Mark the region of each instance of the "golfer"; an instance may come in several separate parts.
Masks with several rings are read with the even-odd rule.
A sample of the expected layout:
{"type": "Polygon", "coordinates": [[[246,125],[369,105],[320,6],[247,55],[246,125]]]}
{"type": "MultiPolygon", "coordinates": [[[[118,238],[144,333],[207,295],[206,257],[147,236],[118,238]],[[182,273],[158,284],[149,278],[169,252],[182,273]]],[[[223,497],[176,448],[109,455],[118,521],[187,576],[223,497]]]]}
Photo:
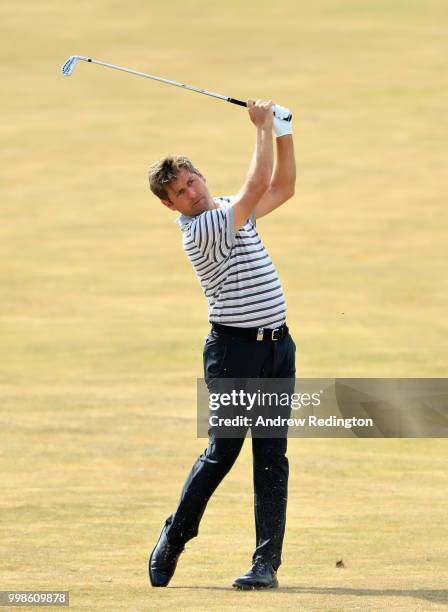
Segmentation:
{"type": "MultiPolygon", "coordinates": [[[[295,379],[295,346],[286,324],[286,305],[278,274],[259,236],[255,221],[273,211],[293,196],[296,176],[291,121],[273,116],[272,101],[247,100],[248,115],[256,130],[255,149],[245,183],[235,196],[212,198],[204,177],[186,156],[171,156],[154,163],[149,170],[150,188],[166,207],[181,214],[177,222],[183,234],[183,246],[208,300],[211,329],[204,346],[204,377],[208,386],[216,379],[241,378],[295,379]],[[276,136],[276,159],[274,167],[273,128],[276,136]]],[[[287,436],[278,437],[252,437],[256,545],[250,570],[234,581],[233,586],[240,589],[274,588],[278,586],[276,573],[281,563],[281,554],[285,528],[288,477],[287,436]]],[[[199,525],[208,501],[219,484],[232,467],[243,445],[244,437],[219,437],[211,427],[207,448],[194,464],[185,482],[177,509],[166,520],[158,541],[149,559],[149,575],[152,586],[167,586],[174,573],[178,559],[187,541],[197,536],[199,525]]],[[[287,117],[286,109],[274,107],[279,116],[287,117]]]]}

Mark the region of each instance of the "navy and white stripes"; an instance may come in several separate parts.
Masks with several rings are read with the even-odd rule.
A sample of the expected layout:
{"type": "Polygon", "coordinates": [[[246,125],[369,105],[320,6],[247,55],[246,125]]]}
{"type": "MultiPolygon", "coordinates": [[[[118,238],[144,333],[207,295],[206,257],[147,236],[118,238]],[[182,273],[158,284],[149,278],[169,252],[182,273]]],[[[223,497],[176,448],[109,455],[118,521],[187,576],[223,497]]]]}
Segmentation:
{"type": "Polygon", "coordinates": [[[183,232],[183,244],[185,251],[195,270],[209,303],[209,320],[220,324],[241,327],[259,327],[276,328],[285,322],[286,306],[282,289],[276,270],[257,232],[253,216],[239,231],[235,233],[232,202],[233,197],[213,199],[219,208],[207,211],[195,217],[182,216],[177,220],[183,232]]]}

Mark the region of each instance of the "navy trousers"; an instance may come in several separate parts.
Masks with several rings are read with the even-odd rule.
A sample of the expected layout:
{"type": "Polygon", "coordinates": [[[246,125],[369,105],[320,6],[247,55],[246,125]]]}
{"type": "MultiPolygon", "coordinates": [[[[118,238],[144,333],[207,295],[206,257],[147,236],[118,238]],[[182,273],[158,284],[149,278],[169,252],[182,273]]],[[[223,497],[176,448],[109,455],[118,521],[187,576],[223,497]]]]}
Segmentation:
{"type": "MultiPolygon", "coordinates": [[[[287,440],[285,436],[272,438],[252,437],[254,498],[256,537],[256,547],[252,561],[260,559],[271,563],[275,570],[280,566],[282,547],[285,529],[289,467],[286,455],[287,440]]],[[[260,342],[213,331],[207,336],[204,348],[204,377],[209,388],[216,379],[231,378],[262,378],[295,379],[295,344],[289,334],[281,340],[260,342]]],[[[209,432],[208,446],[195,462],[184,484],[177,509],[166,521],[166,533],[170,542],[180,546],[197,536],[200,522],[209,499],[222,480],[232,467],[244,443],[244,435],[237,438],[217,437],[212,428],[209,432]]]]}

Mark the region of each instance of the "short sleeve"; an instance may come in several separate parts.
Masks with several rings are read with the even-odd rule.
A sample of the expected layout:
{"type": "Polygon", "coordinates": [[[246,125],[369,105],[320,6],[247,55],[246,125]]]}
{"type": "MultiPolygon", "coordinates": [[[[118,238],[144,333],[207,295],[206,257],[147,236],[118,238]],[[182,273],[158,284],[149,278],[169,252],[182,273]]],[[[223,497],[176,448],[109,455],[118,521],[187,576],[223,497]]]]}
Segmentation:
{"type": "MultiPolygon", "coordinates": [[[[236,200],[236,196],[234,195],[227,195],[229,196],[225,196],[214,198],[215,202],[219,204],[221,208],[226,208],[234,205],[234,204],[236,200]]],[[[256,225],[256,207],[247,221],[251,221],[253,224],[255,228],[256,225]]]]}
{"type": "Polygon", "coordinates": [[[212,261],[218,262],[227,258],[235,241],[234,213],[232,205],[229,207],[209,210],[194,218],[189,227],[189,233],[192,241],[203,255],[212,261]]]}

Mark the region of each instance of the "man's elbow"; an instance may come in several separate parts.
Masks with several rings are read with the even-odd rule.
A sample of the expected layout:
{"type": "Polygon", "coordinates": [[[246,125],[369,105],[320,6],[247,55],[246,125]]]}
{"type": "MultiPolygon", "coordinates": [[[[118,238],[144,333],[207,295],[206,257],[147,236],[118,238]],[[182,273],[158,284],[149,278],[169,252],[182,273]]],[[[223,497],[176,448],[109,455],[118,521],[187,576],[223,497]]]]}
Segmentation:
{"type": "Polygon", "coordinates": [[[280,183],[275,181],[271,183],[268,189],[272,195],[275,199],[279,200],[283,203],[292,198],[295,194],[295,179],[288,181],[283,181],[280,183]]]}
{"type": "Polygon", "coordinates": [[[270,180],[268,176],[264,177],[260,177],[256,180],[251,182],[248,186],[248,191],[252,194],[254,198],[258,200],[267,192],[270,187],[270,180]]]}
{"type": "Polygon", "coordinates": [[[295,188],[293,184],[292,186],[285,190],[284,195],[284,201],[286,201],[292,198],[295,194],[295,188]]]}
{"type": "Polygon", "coordinates": [[[280,205],[291,199],[292,199],[295,194],[295,190],[294,185],[290,185],[292,186],[285,187],[279,190],[276,190],[276,198],[279,202],[279,206],[280,205]]]}

